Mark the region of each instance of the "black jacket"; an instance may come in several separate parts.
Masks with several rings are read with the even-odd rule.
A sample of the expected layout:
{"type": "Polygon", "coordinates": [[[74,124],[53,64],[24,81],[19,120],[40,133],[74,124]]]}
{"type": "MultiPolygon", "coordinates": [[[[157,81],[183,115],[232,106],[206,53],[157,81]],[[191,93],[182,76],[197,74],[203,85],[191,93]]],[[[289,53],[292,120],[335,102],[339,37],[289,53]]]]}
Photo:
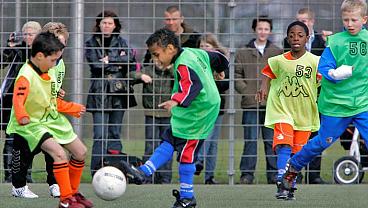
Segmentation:
{"type": "Polygon", "coordinates": [[[136,68],[136,61],[132,51],[128,46],[126,40],[118,35],[113,35],[109,46],[103,47],[103,41],[101,35],[94,35],[85,42],[85,57],[90,67],[91,77],[89,92],[87,99],[87,111],[101,111],[103,107],[104,110],[121,109],[126,109],[137,105],[134,95],[132,85],[134,84],[133,77],[130,72],[135,72],[136,68]],[[128,88],[127,92],[119,93],[114,93],[109,91],[109,84],[106,77],[112,74],[117,74],[124,79],[127,84],[128,88]],[[107,64],[100,61],[104,56],[108,56],[109,60],[107,64]]]}

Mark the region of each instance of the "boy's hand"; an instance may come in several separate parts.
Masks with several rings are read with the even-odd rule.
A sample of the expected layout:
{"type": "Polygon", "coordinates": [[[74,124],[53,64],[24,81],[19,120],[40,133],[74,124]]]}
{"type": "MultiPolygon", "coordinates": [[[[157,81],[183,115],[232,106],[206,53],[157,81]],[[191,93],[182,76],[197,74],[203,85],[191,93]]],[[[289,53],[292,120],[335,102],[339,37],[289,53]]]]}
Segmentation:
{"type": "Polygon", "coordinates": [[[26,125],[30,123],[30,121],[29,117],[23,117],[18,121],[20,125],[26,125]]]}
{"type": "Polygon", "coordinates": [[[63,99],[64,99],[66,92],[62,89],[60,88],[59,92],[58,93],[58,98],[63,99]]]}
{"type": "Polygon", "coordinates": [[[141,75],[141,79],[144,83],[149,84],[147,83],[152,83],[152,79],[149,75],[143,74],[141,75]]]}
{"type": "Polygon", "coordinates": [[[342,65],[336,69],[331,69],[328,71],[328,75],[335,80],[343,80],[348,78],[352,76],[353,66],[343,65],[342,65]]]}
{"type": "Polygon", "coordinates": [[[267,98],[270,86],[270,83],[271,79],[265,76],[263,76],[261,86],[259,91],[257,92],[255,96],[255,100],[260,103],[265,101],[267,98]]]}
{"type": "Polygon", "coordinates": [[[86,111],[86,106],[85,106],[81,104],[77,104],[80,105],[80,111],[76,113],[73,114],[75,115],[71,115],[77,118],[80,118],[86,111]]]}
{"type": "Polygon", "coordinates": [[[82,104],[80,114],[83,115],[86,111],[86,107],[83,105],[82,104]]]}
{"type": "Polygon", "coordinates": [[[169,101],[164,102],[158,105],[158,107],[162,108],[161,107],[165,109],[169,112],[171,112],[171,109],[179,104],[177,103],[179,102],[177,102],[173,100],[169,100],[169,101]]]}
{"type": "Polygon", "coordinates": [[[266,100],[267,96],[267,92],[269,92],[262,89],[261,89],[256,93],[255,98],[255,100],[260,103],[266,100]]]}

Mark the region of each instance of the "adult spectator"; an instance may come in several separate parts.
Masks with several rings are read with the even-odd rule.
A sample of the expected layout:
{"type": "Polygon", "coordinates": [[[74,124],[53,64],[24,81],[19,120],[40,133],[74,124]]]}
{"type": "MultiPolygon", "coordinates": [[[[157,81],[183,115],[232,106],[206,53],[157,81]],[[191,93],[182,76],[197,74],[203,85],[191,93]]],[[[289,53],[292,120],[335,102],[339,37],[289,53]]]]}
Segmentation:
{"type": "Polygon", "coordinates": [[[129,47],[126,40],[119,35],[122,27],[118,17],[114,11],[106,10],[97,15],[93,31],[94,33],[85,43],[85,57],[90,67],[91,77],[89,92],[87,99],[87,111],[92,113],[93,119],[93,142],[91,164],[91,174],[93,175],[101,165],[102,159],[105,154],[120,154],[122,150],[121,135],[121,126],[125,110],[137,105],[133,92],[132,86],[133,82],[131,73],[135,72],[136,68],[136,61],[132,51],[129,47]]]}
{"type": "Polygon", "coordinates": [[[166,10],[164,14],[164,20],[165,28],[175,33],[179,38],[181,47],[199,48],[200,40],[200,34],[199,34],[192,28],[187,24],[184,21],[184,17],[178,6],[174,5],[173,6],[169,6],[166,10]]]}
{"type": "Polygon", "coordinates": [[[261,132],[263,138],[266,161],[267,181],[269,184],[276,183],[276,176],[277,172],[276,163],[276,158],[273,154],[272,146],[273,136],[273,130],[263,126],[265,118],[265,102],[259,103],[255,102],[255,95],[260,86],[261,82],[260,78],[262,68],[266,65],[268,58],[275,56],[282,53],[282,50],[273,44],[269,39],[272,32],[272,20],[267,18],[266,16],[261,16],[253,20],[252,24],[252,28],[257,38],[251,40],[244,48],[240,48],[236,53],[235,62],[235,88],[242,96],[241,105],[243,112],[242,122],[244,130],[244,146],[241,158],[240,169],[241,173],[240,182],[242,184],[252,184],[254,179],[254,172],[256,167],[257,157],[257,140],[261,132]]]}

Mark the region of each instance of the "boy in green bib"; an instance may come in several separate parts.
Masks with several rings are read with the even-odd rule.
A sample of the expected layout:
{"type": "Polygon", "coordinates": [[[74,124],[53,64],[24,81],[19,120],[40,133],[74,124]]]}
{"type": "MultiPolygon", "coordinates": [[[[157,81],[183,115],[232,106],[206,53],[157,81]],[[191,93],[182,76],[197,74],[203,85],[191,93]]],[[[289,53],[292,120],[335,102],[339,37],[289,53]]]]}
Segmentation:
{"type": "Polygon", "coordinates": [[[344,0],[341,7],[342,18],[345,31],[336,34],[328,37],[327,46],[322,54],[318,67],[319,71],[323,76],[320,96],[318,100],[318,107],[321,114],[321,127],[318,132],[318,134],[305,145],[300,152],[296,153],[289,161],[286,167],[287,172],[283,175],[283,188],[289,189],[298,172],[304,167],[316,156],[320,154],[337,140],[351,123],[358,129],[367,147],[368,145],[368,89],[367,85],[368,75],[368,57],[367,53],[368,31],[363,27],[367,22],[367,4],[366,0],[344,0]]]}
{"type": "MultiPolygon", "coordinates": [[[[57,98],[58,89],[56,76],[48,73],[51,68],[55,66],[60,57],[65,46],[55,35],[47,32],[43,32],[36,37],[32,45],[31,58],[20,70],[15,83],[12,112],[9,124],[7,129],[7,133],[15,133],[15,140],[25,140],[28,147],[32,154],[36,154],[42,150],[48,153],[54,159],[53,170],[57,182],[60,188],[60,200],[59,207],[79,208],[90,207],[94,205],[82,195],[78,191],[87,149],[74,132],[72,127],[66,117],[58,111],[62,111],[59,98],[57,98]],[[71,154],[70,162],[64,151],[63,147],[67,149],[71,154]]],[[[74,103],[69,103],[69,105],[74,105],[75,112],[69,112],[71,116],[80,117],[85,111],[85,106],[74,103]]]]}
{"type": "Polygon", "coordinates": [[[210,52],[199,49],[185,48],[180,47],[178,38],[173,32],[166,29],[160,29],[150,36],[146,42],[154,61],[158,66],[167,67],[173,64],[174,78],[174,85],[172,91],[171,99],[158,105],[168,111],[172,114],[169,128],[163,133],[161,145],[156,148],[153,154],[146,163],[137,169],[128,164],[123,162],[123,170],[129,178],[138,184],[143,183],[146,176],[150,176],[160,167],[173,157],[173,151],[177,151],[177,160],[179,163],[180,191],[173,189],[173,194],[176,198],[173,208],[192,207],[196,207],[196,199],[194,195],[193,184],[193,178],[196,170],[194,162],[196,161],[198,152],[203,142],[211,132],[218,115],[220,106],[220,96],[216,86],[214,76],[221,80],[225,76],[224,71],[228,69],[228,61],[226,57],[218,52],[210,52]]]}
{"type": "Polygon", "coordinates": [[[277,156],[277,167],[278,171],[276,184],[277,188],[276,199],[294,200],[295,182],[291,191],[289,192],[281,189],[282,176],[285,172],[285,168],[287,161],[292,155],[299,151],[307,141],[311,132],[319,130],[319,119],[317,105],[317,68],[319,57],[307,51],[305,47],[309,37],[309,29],[303,22],[295,21],[288,26],[287,31],[287,39],[291,46],[291,51],[280,55],[269,58],[267,66],[262,70],[263,76],[261,88],[257,96],[258,101],[262,102],[268,95],[266,109],[265,126],[274,129],[273,144],[273,149],[277,156]]]}

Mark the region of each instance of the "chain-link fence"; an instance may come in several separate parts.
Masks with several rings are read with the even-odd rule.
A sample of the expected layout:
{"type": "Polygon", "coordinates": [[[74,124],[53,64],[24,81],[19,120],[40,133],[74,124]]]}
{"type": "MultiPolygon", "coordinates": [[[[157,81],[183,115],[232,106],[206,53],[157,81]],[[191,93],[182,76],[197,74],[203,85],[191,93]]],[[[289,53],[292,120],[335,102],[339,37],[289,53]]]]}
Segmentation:
{"type": "MultiPolygon", "coordinates": [[[[255,171],[245,169],[240,171],[239,166],[243,150],[244,141],[248,141],[249,145],[259,150],[257,155],[247,154],[242,156],[249,159],[247,163],[257,163],[253,183],[267,183],[262,134],[260,129],[256,130],[257,143],[243,136],[243,127],[262,126],[259,115],[265,112],[257,106],[247,110],[257,115],[253,118],[258,122],[249,122],[241,116],[245,110],[240,104],[242,96],[254,96],[254,94],[240,94],[235,89],[235,81],[249,78],[235,78],[235,53],[256,36],[251,28],[254,17],[265,16],[273,20],[273,27],[272,34],[269,38],[278,47],[282,49],[287,25],[295,19],[296,12],[304,6],[315,11],[315,32],[325,30],[337,32],[342,29],[340,17],[340,7],[342,0],[257,0],[227,1],[222,0],[204,1],[193,0],[173,1],[149,1],[145,0],[125,1],[96,1],[90,0],[82,1],[52,0],[6,1],[2,0],[0,8],[0,33],[1,51],[8,49],[7,42],[11,33],[16,32],[21,32],[23,24],[29,21],[36,21],[43,25],[48,22],[52,21],[64,23],[69,28],[70,36],[67,47],[62,55],[66,66],[66,73],[63,84],[63,88],[67,93],[65,99],[80,103],[87,104],[87,96],[94,93],[89,91],[91,82],[103,78],[91,76],[90,66],[85,57],[86,48],[85,43],[93,34],[97,14],[105,10],[111,10],[117,14],[122,25],[121,36],[127,40],[128,49],[134,49],[137,62],[137,70],[143,70],[142,65],[147,49],[144,42],[152,32],[164,26],[165,9],[169,6],[177,4],[184,18],[185,23],[201,34],[210,32],[216,35],[220,41],[230,52],[229,58],[230,62],[229,88],[224,95],[227,99],[218,144],[218,150],[217,167],[215,171],[216,179],[223,183],[237,184],[242,173],[255,171]]],[[[134,107],[127,106],[119,108],[103,106],[96,109],[102,112],[102,117],[112,111],[118,111],[124,108],[123,123],[111,124],[110,126],[122,128],[119,137],[122,142],[122,152],[142,157],[144,153],[147,126],[147,110],[142,104],[142,96],[148,95],[142,89],[142,84],[135,84],[134,91],[128,91],[128,95],[133,95],[137,101],[138,105],[134,107]]],[[[80,119],[71,119],[76,131],[89,148],[89,156],[91,155],[94,119],[90,112],[80,119]]],[[[9,68],[2,55],[0,77],[3,84],[9,68]]],[[[34,173],[41,172],[45,169],[42,163],[38,162],[33,168],[34,173]]],[[[1,159],[0,178],[4,182],[4,160],[1,159]]],[[[5,140],[5,127],[1,126],[1,148],[5,140]]],[[[254,70],[260,71],[263,66],[254,62],[254,70]]],[[[325,168],[325,175],[331,174],[331,168],[325,168]]],[[[102,129],[102,135],[110,134],[109,130],[102,129]]],[[[256,88],[259,88],[259,76],[250,79],[258,80],[256,88]]],[[[129,83],[133,83],[134,77],[128,77],[129,83]]],[[[85,174],[89,175],[89,168],[88,163],[85,174]]],[[[160,126],[154,118],[153,124],[160,126]]],[[[5,124],[8,122],[2,119],[0,123],[5,124]]],[[[330,159],[327,165],[333,166],[330,159]]],[[[155,92],[153,97],[161,95],[155,92]]],[[[1,105],[1,110],[7,109],[1,105]]],[[[178,172],[173,167],[173,173],[178,172]]],[[[159,111],[158,108],[151,111],[159,111]]]]}

